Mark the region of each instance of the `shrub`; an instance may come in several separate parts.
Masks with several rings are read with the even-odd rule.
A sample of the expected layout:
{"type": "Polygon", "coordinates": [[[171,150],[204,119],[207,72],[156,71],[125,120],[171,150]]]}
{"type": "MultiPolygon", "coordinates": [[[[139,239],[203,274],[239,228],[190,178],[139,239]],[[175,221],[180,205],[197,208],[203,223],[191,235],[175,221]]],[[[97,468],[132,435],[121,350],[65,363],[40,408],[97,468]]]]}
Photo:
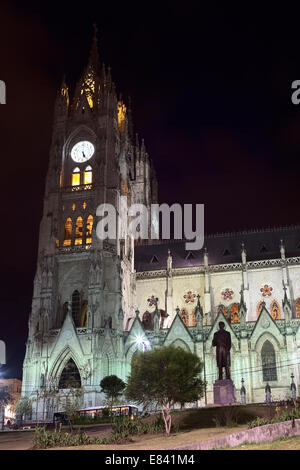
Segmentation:
{"type": "Polygon", "coordinates": [[[251,428],[268,424],[273,424],[278,422],[282,422],[296,419],[300,418],[300,408],[298,404],[299,403],[295,403],[295,406],[291,408],[287,406],[283,407],[277,407],[276,410],[276,414],[277,415],[272,418],[260,418],[258,417],[254,420],[248,423],[248,427],[251,428]]]}
{"type": "Polygon", "coordinates": [[[37,427],[35,432],[34,441],[34,448],[39,449],[44,449],[54,447],[60,447],[75,446],[93,444],[101,444],[101,445],[113,443],[119,444],[131,440],[131,436],[150,433],[155,433],[164,431],[164,422],[161,416],[157,417],[153,423],[148,422],[137,416],[133,421],[129,416],[121,415],[122,416],[115,417],[112,426],[112,435],[102,438],[92,438],[85,433],[79,430],[78,433],[67,433],[60,430],[51,431],[47,431],[45,427],[37,427]]]}
{"type": "Polygon", "coordinates": [[[227,408],[223,408],[212,418],[214,422],[216,427],[224,426],[229,427],[234,427],[238,425],[238,421],[239,415],[240,412],[238,408],[234,407],[225,407],[227,408]]]}
{"type": "Polygon", "coordinates": [[[45,427],[37,427],[35,431],[34,442],[34,448],[39,449],[44,449],[54,447],[60,447],[75,446],[91,444],[98,444],[102,441],[98,438],[91,438],[85,433],[80,432],[76,434],[72,434],[55,430],[54,432],[47,431],[45,427]]]}

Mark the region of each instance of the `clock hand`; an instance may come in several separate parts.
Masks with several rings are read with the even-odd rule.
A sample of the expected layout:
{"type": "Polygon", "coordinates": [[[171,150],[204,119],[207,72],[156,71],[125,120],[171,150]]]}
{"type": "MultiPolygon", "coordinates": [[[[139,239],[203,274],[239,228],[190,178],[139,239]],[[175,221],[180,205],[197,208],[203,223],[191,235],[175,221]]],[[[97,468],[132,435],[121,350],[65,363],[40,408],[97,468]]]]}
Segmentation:
{"type": "Polygon", "coordinates": [[[82,151],[83,157],[86,158],[84,151],[82,151]]]}

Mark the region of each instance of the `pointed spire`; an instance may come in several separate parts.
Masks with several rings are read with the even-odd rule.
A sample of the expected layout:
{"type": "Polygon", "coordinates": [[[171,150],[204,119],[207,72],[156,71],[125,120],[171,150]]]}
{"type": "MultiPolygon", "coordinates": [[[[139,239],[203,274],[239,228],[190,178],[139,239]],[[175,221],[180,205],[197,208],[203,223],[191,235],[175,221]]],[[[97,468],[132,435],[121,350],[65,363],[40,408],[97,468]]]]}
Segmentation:
{"type": "Polygon", "coordinates": [[[242,331],[246,329],[246,315],[247,309],[246,304],[244,300],[244,286],[243,284],[241,285],[240,296],[239,311],[240,323],[240,327],[242,331]]]}
{"type": "Polygon", "coordinates": [[[84,110],[87,107],[91,109],[93,108],[97,108],[100,100],[99,99],[100,88],[99,84],[100,78],[100,67],[98,47],[97,32],[97,27],[94,23],[94,35],[92,45],[90,51],[89,57],[88,64],[83,73],[76,87],[73,103],[73,110],[81,113],[83,108],[84,110]],[[85,103],[84,97],[86,97],[87,105],[85,103]]]}
{"type": "Polygon", "coordinates": [[[279,245],[280,249],[281,259],[284,260],[285,260],[285,248],[283,240],[281,238],[280,243],[280,247],[279,245]]]}
{"type": "Polygon", "coordinates": [[[94,70],[96,73],[99,72],[99,57],[98,44],[98,40],[97,36],[98,30],[96,23],[94,23],[93,26],[94,32],[92,44],[89,56],[89,65],[93,66],[94,70]]]}
{"type": "Polygon", "coordinates": [[[290,300],[288,299],[287,292],[287,287],[284,282],[285,281],[282,281],[284,292],[284,298],[282,302],[282,305],[285,316],[285,320],[290,320],[292,316],[292,312],[290,300]]]}
{"type": "Polygon", "coordinates": [[[241,250],[242,264],[245,265],[246,265],[246,251],[244,243],[242,242],[241,246],[241,250]]]}
{"type": "Polygon", "coordinates": [[[242,283],[241,287],[240,296],[240,308],[243,307],[246,311],[246,305],[244,299],[244,286],[242,283]]]}
{"type": "Polygon", "coordinates": [[[67,112],[68,112],[69,102],[69,96],[68,87],[66,83],[66,77],[64,73],[62,80],[60,88],[57,94],[55,105],[55,109],[54,113],[56,118],[66,116],[67,112]]]}
{"type": "Polygon", "coordinates": [[[172,258],[170,249],[168,249],[167,265],[167,274],[170,274],[172,270],[172,258]]]}
{"type": "Polygon", "coordinates": [[[205,268],[208,268],[208,251],[206,245],[204,248],[204,264],[205,268]]]}
{"type": "Polygon", "coordinates": [[[133,135],[133,126],[132,113],[132,109],[131,96],[129,96],[128,99],[127,115],[128,119],[128,131],[130,139],[132,139],[133,135]]]}
{"type": "Polygon", "coordinates": [[[156,334],[158,334],[160,326],[160,314],[158,308],[158,298],[156,298],[155,301],[155,310],[153,314],[153,318],[154,332],[156,334]]]}
{"type": "Polygon", "coordinates": [[[195,312],[197,329],[198,331],[202,331],[203,329],[203,310],[201,306],[200,300],[200,296],[198,293],[197,298],[197,304],[195,312]]]}

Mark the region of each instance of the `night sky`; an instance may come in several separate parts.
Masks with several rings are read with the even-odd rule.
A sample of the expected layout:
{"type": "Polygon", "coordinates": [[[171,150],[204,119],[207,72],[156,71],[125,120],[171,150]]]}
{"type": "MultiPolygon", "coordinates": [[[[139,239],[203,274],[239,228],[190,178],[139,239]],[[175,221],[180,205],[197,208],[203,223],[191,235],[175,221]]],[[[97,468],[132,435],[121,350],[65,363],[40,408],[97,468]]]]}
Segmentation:
{"type": "Polygon", "coordinates": [[[2,239],[1,262],[1,321],[0,338],[6,341],[8,364],[2,369],[7,377],[21,377],[36,262],[38,237],[51,136],[54,99],[64,73],[72,89],[87,61],[93,33],[92,23],[98,24],[100,60],[111,66],[113,79],[125,100],[131,95],[135,131],[143,138],[156,168],[159,185],[159,202],[205,203],[205,233],[299,224],[300,107],[291,103],[291,83],[300,78],[300,9],[273,6],[246,9],[244,1],[238,9],[229,7],[228,3],[215,7],[199,2],[105,2],[99,1],[76,4],[72,2],[12,2],[1,3],[0,22],[0,79],[7,83],[7,104],[0,107],[1,204],[2,239]]]}

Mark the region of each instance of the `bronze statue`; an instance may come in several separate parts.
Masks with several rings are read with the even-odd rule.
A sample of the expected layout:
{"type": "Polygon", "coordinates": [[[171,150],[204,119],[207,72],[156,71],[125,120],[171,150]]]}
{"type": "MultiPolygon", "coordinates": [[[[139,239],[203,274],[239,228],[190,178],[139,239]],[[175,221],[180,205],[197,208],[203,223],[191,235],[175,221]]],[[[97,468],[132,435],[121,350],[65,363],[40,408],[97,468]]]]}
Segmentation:
{"type": "Polygon", "coordinates": [[[217,366],[219,370],[219,380],[223,380],[223,367],[225,367],[226,379],[230,379],[230,360],[231,338],[231,334],[224,329],[225,325],[221,320],[219,323],[219,331],[215,332],[213,339],[212,346],[216,346],[216,352],[217,366]]]}

